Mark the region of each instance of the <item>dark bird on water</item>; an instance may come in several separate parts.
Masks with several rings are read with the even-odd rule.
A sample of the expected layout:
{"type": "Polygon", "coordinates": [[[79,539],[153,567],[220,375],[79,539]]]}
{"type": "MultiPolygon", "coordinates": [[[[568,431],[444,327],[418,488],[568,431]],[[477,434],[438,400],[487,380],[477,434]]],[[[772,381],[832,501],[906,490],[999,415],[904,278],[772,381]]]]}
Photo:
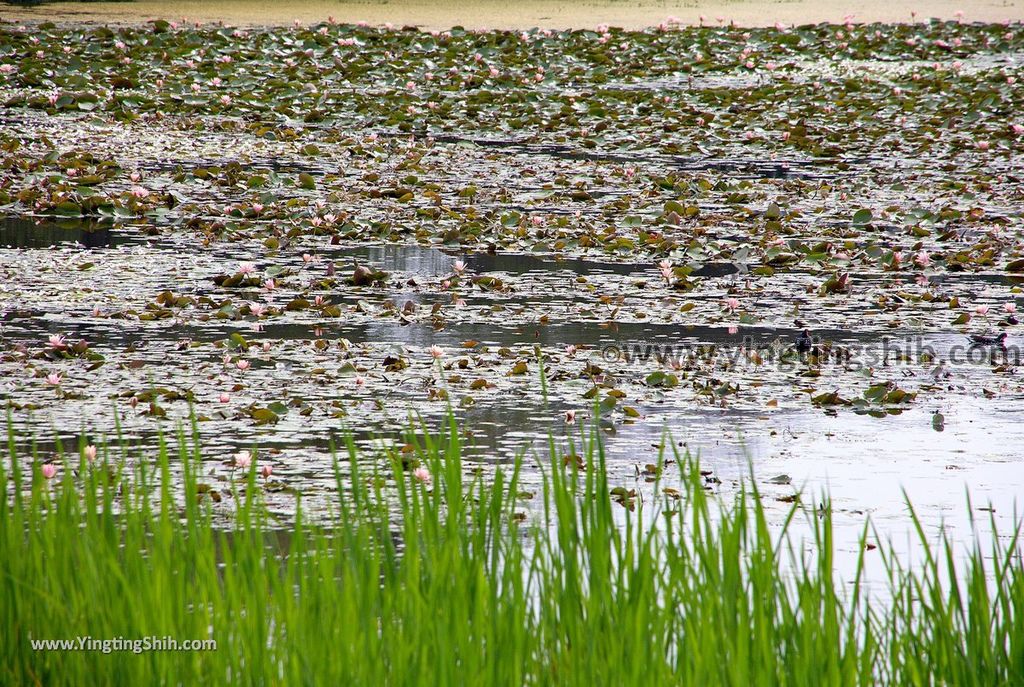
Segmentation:
{"type": "Polygon", "coordinates": [[[802,333],[797,337],[795,345],[797,352],[802,353],[807,353],[811,351],[813,347],[813,340],[808,329],[804,329],[802,333]]]}
{"type": "Polygon", "coordinates": [[[997,336],[977,335],[968,335],[973,346],[996,346],[1000,348],[1005,348],[1006,346],[1005,341],[1007,337],[1007,333],[1003,332],[997,336]]]}

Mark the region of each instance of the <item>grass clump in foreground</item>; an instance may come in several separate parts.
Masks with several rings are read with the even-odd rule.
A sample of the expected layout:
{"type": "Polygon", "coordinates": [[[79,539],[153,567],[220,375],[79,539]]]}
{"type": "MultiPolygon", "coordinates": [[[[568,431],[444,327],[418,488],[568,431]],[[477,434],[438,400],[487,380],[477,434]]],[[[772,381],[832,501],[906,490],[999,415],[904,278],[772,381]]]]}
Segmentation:
{"type": "Polygon", "coordinates": [[[0,605],[4,634],[0,672],[1,684],[256,684],[473,685],[571,684],[830,685],[1018,685],[1024,683],[1024,574],[1015,536],[954,565],[953,545],[933,546],[923,568],[911,572],[886,552],[892,599],[867,605],[856,583],[844,593],[833,576],[830,517],[815,518],[816,555],[808,558],[771,534],[756,493],[743,493],[723,508],[704,492],[694,462],[683,459],[679,504],[653,527],[610,497],[600,441],[591,436],[580,449],[586,470],[558,458],[547,464],[537,515],[522,523],[518,464],[485,480],[468,476],[454,420],[439,436],[418,439],[415,457],[431,474],[430,485],[410,476],[408,453],[370,474],[351,444],[337,471],[339,495],[331,527],[311,526],[300,512],[287,536],[272,537],[254,465],[237,486],[237,524],[229,531],[212,527],[211,500],[201,495],[199,448],[179,434],[176,454],[163,447],[153,468],[126,469],[121,462],[69,465],[48,482],[38,462],[16,457],[12,437],[0,473],[6,496],[0,506],[0,605]],[[33,651],[30,640],[82,637],[216,639],[216,650],[188,652],[33,651]]]}

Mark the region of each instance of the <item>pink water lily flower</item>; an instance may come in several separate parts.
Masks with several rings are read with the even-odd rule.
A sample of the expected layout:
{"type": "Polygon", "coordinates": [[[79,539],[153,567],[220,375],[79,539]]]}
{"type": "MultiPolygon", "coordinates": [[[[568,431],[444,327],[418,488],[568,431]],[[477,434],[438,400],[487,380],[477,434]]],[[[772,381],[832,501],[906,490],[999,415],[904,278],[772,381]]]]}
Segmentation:
{"type": "Polygon", "coordinates": [[[46,463],[41,468],[41,472],[44,478],[48,480],[53,478],[57,472],[57,466],[51,463],[46,463]]]}
{"type": "Polygon", "coordinates": [[[249,467],[252,463],[252,455],[250,451],[246,450],[238,451],[234,456],[234,466],[238,468],[245,469],[249,467]]]}
{"type": "Polygon", "coordinates": [[[730,312],[734,312],[738,308],[740,304],[739,300],[733,297],[730,297],[725,299],[723,303],[726,309],[730,312]]]}
{"type": "Polygon", "coordinates": [[[48,339],[48,346],[53,349],[58,350],[62,350],[67,348],[67,344],[64,336],[60,334],[51,334],[48,339]]]}
{"type": "Polygon", "coordinates": [[[1004,312],[1011,314],[1016,313],[1017,309],[1016,303],[1008,302],[1003,305],[1004,312]]]}
{"type": "Polygon", "coordinates": [[[430,473],[425,467],[419,467],[414,469],[412,473],[413,477],[420,482],[426,484],[430,484],[432,478],[430,473]]]}
{"type": "Polygon", "coordinates": [[[254,273],[256,270],[256,266],[253,262],[244,261],[239,263],[238,272],[243,275],[248,275],[254,273]]]}
{"type": "Polygon", "coordinates": [[[439,359],[443,357],[444,353],[443,349],[436,345],[434,345],[429,348],[430,355],[435,359],[439,359]]]}
{"type": "Polygon", "coordinates": [[[249,361],[244,359],[240,360],[236,363],[236,367],[243,372],[249,369],[251,365],[249,361]]]}
{"type": "Polygon", "coordinates": [[[466,268],[466,263],[460,259],[456,259],[453,264],[453,269],[456,274],[462,274],[466,268]]]}
{"type": "Polygon", "coordinates": [[[62,375],[59,373],[51,373],[46,376],[45,381],[48,385],[55,386],[59,386],[62,382],[62,375]]]}
{"type": "Polygon", "coordinates": [[[97,454],[97,450],[96,446],[92,445],[87,445],[83,450],[83,456],[87,462],[92,463],[96,460],[97,454]]]}

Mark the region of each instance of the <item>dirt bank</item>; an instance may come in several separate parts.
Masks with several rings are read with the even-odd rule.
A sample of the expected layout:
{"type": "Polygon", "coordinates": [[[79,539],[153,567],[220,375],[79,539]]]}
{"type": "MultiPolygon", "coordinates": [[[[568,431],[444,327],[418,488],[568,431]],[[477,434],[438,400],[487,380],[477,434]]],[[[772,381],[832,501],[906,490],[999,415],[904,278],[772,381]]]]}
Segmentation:
{"type": "Polygon", "coordinates": [[[342,22],[366,21],[375,24],[416,25],[432,29],[461,25],[469,28],[590,27],[605,23],[626,28],[640,28],[655,25],[673,16],[688,24],[721,21],[753,26],[786,23],[843,22],[850,14],[856,22],[908,22],[930,17],[953,19],[963,10],[963,21],[999,22],[1024,20],[1024,3],[1018,0],[924,0],[898,4],[887,0],[798,0],[774,2],[741,2],[725,0],[684,0],[617,2],[561,2],[530,0],[514,3],[485,0],[466,2],[411,0],[391,3],[333,2],[319,0],[179,2],[144,0],[134,2],[88,3],[56,2],[32,8],[0,6],[0,18],[10,21],[50,19],[59,22],[137,23],[156,18],[188,19],[205,22],[221,21],[233,25],[266,25],[321,21],[331,16],[342,22]]]}

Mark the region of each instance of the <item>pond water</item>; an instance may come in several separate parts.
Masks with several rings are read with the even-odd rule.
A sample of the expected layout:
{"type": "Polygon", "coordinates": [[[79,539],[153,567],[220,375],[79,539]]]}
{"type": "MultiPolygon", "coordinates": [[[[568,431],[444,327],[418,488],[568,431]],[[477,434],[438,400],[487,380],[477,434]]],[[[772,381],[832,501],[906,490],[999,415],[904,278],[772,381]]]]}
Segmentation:
{"type": "Polygon", "coordinates": [[[966,542],[973,531],[964,496],[969,488],[979,530],[1012,531],[1024,470],[1016,450],[1024,392],[1019,373],[1022,236],[1020,193],[1024,95],[1014,76],[1024,59],[1021,28],[950,23],[897,27],[696,30],[429,34],[326,24],[265,31],[159,26],[113,32],[77,27],[0,30],[3,55],[41,54],[0,75],[6,122],[0,196],[0,389],[21,452],[36,438],[43,458],[76,441],[113,441],[116,418],[124,442],[145,452],[194,415],[210,480],[230,480],[232,455],[254,447],[286,489],[267,494],[284,528],[298,492],[313,515],[327,516],[335,487],[331,447],[350,431],[374,464],[385,465],[375,446],[400,444],[411,419],[435,430],[452,409],[474,460],[486,472],[525,455],[527,484],[537,484],[549,434],[567,452],[567,437],[596,426],[607,448],[609,479],[659,503],[665,494],[643,474],[664,439],[699,456],[726,498],[753,474],[778,527],[797,489],[809,519],[829,491],[845,566],[856,559],[865,516],[883,537],[905,542],[911,530],[904,489],[933,537],[943,523],[966,542]],[[973,346],[969,337],[1003,332],[1008,346],[973,346]],[[797,349],[803,330],[814,336],[810,352],[797,349]]]}

